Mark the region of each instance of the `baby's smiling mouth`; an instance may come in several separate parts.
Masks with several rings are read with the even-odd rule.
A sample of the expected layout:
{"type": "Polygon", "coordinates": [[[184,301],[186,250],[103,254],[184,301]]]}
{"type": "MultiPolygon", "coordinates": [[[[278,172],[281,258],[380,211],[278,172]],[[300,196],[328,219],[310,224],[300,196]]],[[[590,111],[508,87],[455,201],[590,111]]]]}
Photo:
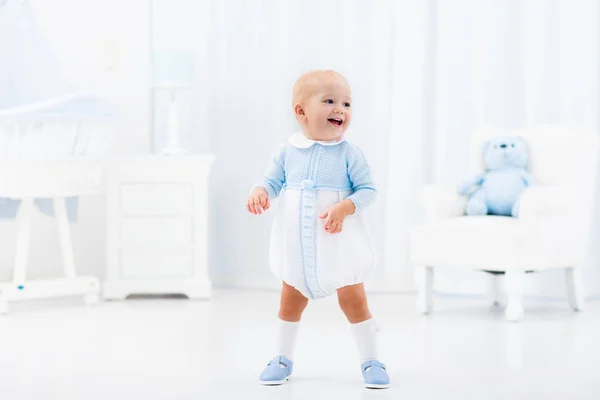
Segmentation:
{"type": "Polygon", "coordinates": [[[343,122],[343,120],[339,118],[328,118],[328,121],[334,125],[337,126],[341,126],[343,122]]]}

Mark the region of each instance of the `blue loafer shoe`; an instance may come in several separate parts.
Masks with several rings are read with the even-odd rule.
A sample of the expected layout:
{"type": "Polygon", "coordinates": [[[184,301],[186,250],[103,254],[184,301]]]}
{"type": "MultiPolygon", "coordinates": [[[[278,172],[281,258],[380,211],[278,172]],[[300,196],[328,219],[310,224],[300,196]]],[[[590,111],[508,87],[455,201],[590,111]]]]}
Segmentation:
{"type": "Polygon", "coordinates": [[[283,356],[276,356],[271,360],[267,366],[262,372],[259,379],[261,384],[266,385],[280,385],[286,382],[289,378],[292,372],[293,366],[293,362],[287,358],[283,356]]]}
{"type": "Polygon", "coordinates": [[[361,368],[364,380],[364,384],[366,388],[377,389],[383,389],[389,387],[389,377],[386,371],[386,368],[384,364],[376,360],[370,360],[361,364],[361,368]]]}

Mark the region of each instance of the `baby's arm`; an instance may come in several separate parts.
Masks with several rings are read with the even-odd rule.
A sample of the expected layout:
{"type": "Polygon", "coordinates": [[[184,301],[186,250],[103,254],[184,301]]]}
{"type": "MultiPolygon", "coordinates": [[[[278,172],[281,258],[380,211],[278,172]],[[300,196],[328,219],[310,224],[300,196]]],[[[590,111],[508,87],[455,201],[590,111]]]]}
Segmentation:
{"type": "Polygon", "coordinates": [[[247,208],[250,213],[255,214],[262,214],[262,211],[268,210],[270,206],[270,198],[274,198],[278,197],[283,187],[285,180],[284,160],[285,150],[285,145],[283,145],[273,156],[270,164],[266,172],[262,183],[255,186],[254,187],[247,201],[247,208]]]}
{"type": "Polygon", "coordinates": [[[352,215],[358,213],[375,200],[376,194],[376,189],[371,177],[370,169],[362,152],[356,146],[349,146],[347,162],[348,175],[354,193],[345,199],[330,207],[319,217],[325,219],[324,224],[325,230],[330,233],[337,233],[342,231],[343,222],[348,215],[352,215]]]}
{"type": "Polygon", "coordinates": [[[267,191],[270,198],[274,198],[278,197],[283,187],[285,180],[284,160],[285,152],[285,145],[282,145],[279,149],[273,156],[270,164],[265,174],[262,184],[256,185],[263,188],[267,191]]]}
{"type": "Polygon", "coordinates": [[[360,149],[355,146],[349,146],[347,163],[348,167],[348,175],[352,186],[353,194],[349,196],[346,200],[350,200],[354,206],[353,214],[359,213],[365,208],[374,202],[376,198],[377,191],[372,179],[371,172],[365,157],[360,149]]]}

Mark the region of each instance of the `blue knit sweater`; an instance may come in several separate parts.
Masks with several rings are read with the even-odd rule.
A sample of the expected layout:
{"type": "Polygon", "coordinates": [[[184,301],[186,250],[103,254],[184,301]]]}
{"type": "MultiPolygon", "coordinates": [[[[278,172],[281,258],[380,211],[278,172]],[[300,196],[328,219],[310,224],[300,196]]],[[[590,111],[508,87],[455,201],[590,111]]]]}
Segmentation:
{"type": "Polygon", "coordinates": [[[351,144],[344,140],[336,142],[321,142],[310,140],[300,133],[296,133],[273,156],[262,183],[256,186],[263,187],[268,193],[271,199],[278,197],[282,190],[287,188],[296,189],[331,190],[340,191],[349,190],[353,193],[346,198],[353,202],[356,208],[355,215],[372,203],[376,197],[376,188],[373,182],[368,164],[361,150],[355,145],[351,144]]]}

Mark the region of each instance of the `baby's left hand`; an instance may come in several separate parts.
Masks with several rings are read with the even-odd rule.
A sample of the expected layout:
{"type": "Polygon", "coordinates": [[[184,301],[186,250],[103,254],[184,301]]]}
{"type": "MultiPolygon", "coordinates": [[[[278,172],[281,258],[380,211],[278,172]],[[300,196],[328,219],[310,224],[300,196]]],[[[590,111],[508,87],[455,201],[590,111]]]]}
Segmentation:
{"type": "Polygon", "coordinates": [[[333,234],[338,233],[342,231],[343,222],[347,216],[353,214],[355,210],[355,204],[350,200],[344,200],[330,207],[318,217],[321,219],[325,219],[323,226],[326,231],[333,234]]]}

